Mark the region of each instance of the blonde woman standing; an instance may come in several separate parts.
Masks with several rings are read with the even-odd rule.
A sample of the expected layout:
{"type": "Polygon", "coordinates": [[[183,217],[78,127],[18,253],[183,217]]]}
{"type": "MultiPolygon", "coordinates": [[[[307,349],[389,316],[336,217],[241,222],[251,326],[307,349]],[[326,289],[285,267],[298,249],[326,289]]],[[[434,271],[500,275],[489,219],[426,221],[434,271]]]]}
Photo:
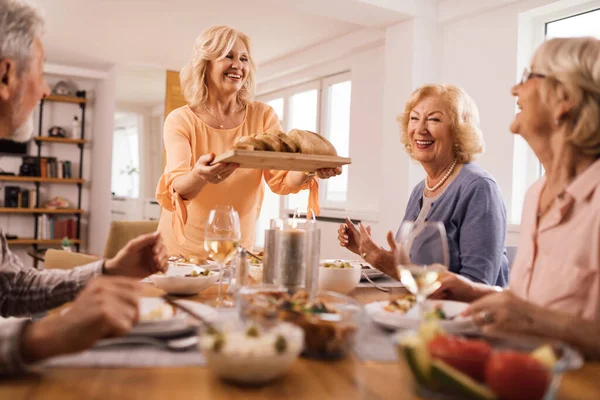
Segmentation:
{"type": "MultiPolygon", "coordinates": [[[[283,195],[310,189],[309,206],[318,213],[318,184],[315,177],[301,172],[266,171],[251,169],[238,169],[238,165],[228,164],[210,165],[216,155],[229,150],[237,138],[254,134],[282,130],[278,117],[269,105],[252,100],[255,87],[255,65],[252,58],[250,40],[245,34],[227,26],[217,26],[208,29],[197,39],[192,57],[180,74],[181,85],[188,104],[171,112],[165,121],[163,134],[166,152],[166,166],[157,188],[156,197],[163,208],[158,229],[163,235],[169,253],[205,257],[203,242],[204,224],[211,209],[218,205],[230,205],[239,213],[242,232],[242,246],[251,249],[254,242],[256,221],[259,216],[264,193],[263,178],[275,193],[283,195]]],[[[341,169],[318,170],[317,177],[324,179],[341,174],[341,169]]]]}

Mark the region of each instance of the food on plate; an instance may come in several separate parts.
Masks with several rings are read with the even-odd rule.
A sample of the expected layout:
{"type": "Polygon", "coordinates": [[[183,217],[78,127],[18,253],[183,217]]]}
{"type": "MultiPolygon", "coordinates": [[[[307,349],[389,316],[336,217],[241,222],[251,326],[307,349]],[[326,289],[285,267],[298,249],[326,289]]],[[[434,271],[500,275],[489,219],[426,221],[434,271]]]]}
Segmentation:
{"type": "Polygon", "coordinates": [[[239,310],[241,319],[246,320],[252,320],[267,326],[270,322],[277,320],[278,312],[283,302],[290,298],[286,289],[275,285],[272,286],[266,285],[264,286],[241,288],[239,295],[239,301],[240,305],[239,310]]]}
{"type": "Polygon", "coordinates": [[[155,307],[149,311],[143,314],[139,318],[140,322],[147,322],[158,321],[166,319],[172,317],[174,314],[173,307],[165,303],[166,304],[161,304],[155,307]]]}
{"type": "Polygon", "coordinates": [[[337,260],[333,262],[327,262],[322,264],[323,267],[328,268],[339,268],[343,269],[346,268],[353,268],[351,264],[348,262],[344,262],[340,260],[337,260]]]}
{"type": "Polygon", "coordinates": [[[192,256],[188,256],[178,255],[176,256],[172,256],[168,258],[168,262],[175,264],[192,264],[199,265],[206,264],[206,261],[198,257],[192,256]]]}
{"type": "Polygon", "coordinates": [[[523,400],[542,400],[550,382],[550,374],[548,370],[544,365],[529,354],[513,351],[498,351],[491,355],[486,365],[485,372],[485,380],[490,389],[502,399],[523,400]]]}
{"type": "Polygon", "coordinates": [[[302,350],[303,340],[304,335],[301,329],[291,324],[285,323],[280,323],[267,329],[255,324],[235,327],[220,326],[216,332],[203,332],[200,336],[198,345],[205,355],[209,368],[215,372],[218,376],[231,381],[254,384],[267,382],[285,373],[289,368],[302,350]]]}
{"type": "Polygon", "coordinates": [[[538,348],[531,353],[506,349],[505,345],[496,350],[483,338],[466,338],[446,334],[441,328],[438,321],[428,321],[421,328],[418,334],[405,335],[400,338],[398,352],[405,359],[414,376],[421,385],[431,390],[447,393],[461,398],[486,400],[503,399],[520,399],[539,400],[544,398],[550,384],[553,369],[557,362],[557,355],[553,347],[546,345],[538,348]]]}
{"type": "Polygon", "coordinates": [[[416,297],[411,294],[407,294],[400,297],[390,300],[388,304],[384,306],[384,310],[390,312],[394,312],[405,313],[413,307],[416,303],[416,297]]]}
{"type": "Polygon", "coordinates": [[[207,268],[200,271],[194,270],[189,274],[186,274],[185,277],[194,277],[209,276],[211,271],[207,268]]]}
{"type": "Polygon", "coordinates": [[[359,309],[345,308],[343,304],[318,300],[309,302],[306,292],[301,291],[291,296],[285,291],[280,289],[265,289],[240,293],[240,315],[242,319],[255,321],[264,326],[272,325],[278,320],[292,323],[303,329],[305,334],[305,354],[320,357],[339,357],[345,355],[353,344],[358,327],[358,322],[353,318],[359,309]]]}
{"type": "Polygon", "coordinates": [[[348,310],[340,310],[340,304],[328,304],[322,301],[309,301],[306,292],[298,292],[291,298],[282,303],[279,313],[279,318],[284,321],[290,322],[302,328],[305,334],[305,354],[310,356],[335,358],[343,356],[352,348],[358,327],[358,322],[352,318],[356,315],[348,315],[348,310]]]}
{"type": "Polygon", "coordinates": [[[295,153],[322,155],[337,155],[335,148],[327,139],[313,132],[295,129],[286,134],[283,132],[270,132],[240,137],[234,142],[233,149],[295,153]]]}

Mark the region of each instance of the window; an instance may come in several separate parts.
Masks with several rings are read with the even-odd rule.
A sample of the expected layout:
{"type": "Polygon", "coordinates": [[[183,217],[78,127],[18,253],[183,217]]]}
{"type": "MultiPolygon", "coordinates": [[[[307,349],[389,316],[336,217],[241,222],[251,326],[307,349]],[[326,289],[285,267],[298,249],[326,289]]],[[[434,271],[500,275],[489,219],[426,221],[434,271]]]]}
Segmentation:
{"type": "MultiPolygon", "coordinates": [[[[540,20],[542,29],[533,47],[537,47],[543,40],[558,37],[570,37],[593,36],[600,39],[600,11],[597,7],[592,10],[571,10],[547,16],[540,20]]],[[[515,139],[513,169],[513,188],[511,214],[510,219],[513,224],[520,224],[522,209],[525,194],[529,186],[543,175],[543,169],[537,158],[524,139],[517,135],[515,139]]],[[[518,77],[522,72],[522,67],[520,69],[518,77]]]]}
{"type": "Polygon", "coordinates": [[[140,158],[139,144],[140,116],[134,113],[116,112],[114,119],[113,152],[112,165],[111,188],[113,195],[118,196],[134,198],[138,198],[140,186],[139,172],[140,158]]]}
{"type": "MultiPolygon", "coordinates": [[[[349,156],[349,149],[351,86],[350,73],[344,73],[298,86],[281,90],[258,98],[272,107],[280,119],[283,129],[287,132],[293,129],[301,129],[316,132],[328,138],[336,148],[340,156],[349,156]]],[[[273,194],[267,186],[265,190],[265,196],[261,213],[257,225],[257,233],[256,246],[263,246],[264,239],[262,232],[269,226],[269,220],[280,216],[281,210],[289,211],[299,209],[305,212],[308,202],[308,191],[303,191],[299,193],[286,196],[280,196],[273,194]]],[[[347,198],[348,182],[348,171],[345,166],[344,172],[341,176],[320,182],[320,202],[322,208],[342,208],[347,198]]]]}

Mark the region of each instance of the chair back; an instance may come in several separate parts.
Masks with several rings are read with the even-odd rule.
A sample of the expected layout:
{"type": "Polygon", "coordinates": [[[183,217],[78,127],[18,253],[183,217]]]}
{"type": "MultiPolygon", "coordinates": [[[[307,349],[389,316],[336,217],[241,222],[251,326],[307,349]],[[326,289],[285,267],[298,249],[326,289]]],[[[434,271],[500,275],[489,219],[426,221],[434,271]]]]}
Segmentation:
{"type": "Polygon", "coordinates": [[[99,258],[95,256],[80,253],[70,252],[62,250],[52,249],[48,249],[44,256],[44,267],[47,269],[71,269],[75,267],[80,266],[99,260],[99,258]]]}
{"type": "Polygon", "coordinates": [[[107,259],[114,257],[129,241],[144,234],[155,232],[158,227],[158,221],[112,221],[104,252],[104,258],[107,259]]]}

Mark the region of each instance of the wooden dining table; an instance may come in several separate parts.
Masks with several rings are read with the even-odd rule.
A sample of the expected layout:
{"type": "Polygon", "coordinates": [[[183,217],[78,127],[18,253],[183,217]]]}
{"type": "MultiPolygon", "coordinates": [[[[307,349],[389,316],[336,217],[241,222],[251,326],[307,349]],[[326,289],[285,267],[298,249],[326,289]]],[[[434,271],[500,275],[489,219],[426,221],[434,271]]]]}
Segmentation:
{"type": "MultiPolygon", "coordinates": [[[[337,361],[323,361],[299,358],[286,375],[269,384],[256,387],[237,386],[221,381],[206,367],[114,368],[49,368],[17,378],[0,379],[0,400],[36,400],[105,399],[109,400],[196,399],[290,399],[420,399],[414,393],[414,381],[404,361],[390,362],[364,362],[352,355],[337,361]]],[[[600,400],[600,363],[585,363],[582,369],[565,373],[560,386],[558,400],[600,400]]],[[[371,287],[356,289],[350,294],[362,303],[387,299],[390,295],[371,287]]],[[[215,298],[215,288],[210,288],[197,295],[186,299],[204,302],[215,298]]],[[[161,296],[163,292],[149,285],[144,289],[147,296],[161,296]]]]}

